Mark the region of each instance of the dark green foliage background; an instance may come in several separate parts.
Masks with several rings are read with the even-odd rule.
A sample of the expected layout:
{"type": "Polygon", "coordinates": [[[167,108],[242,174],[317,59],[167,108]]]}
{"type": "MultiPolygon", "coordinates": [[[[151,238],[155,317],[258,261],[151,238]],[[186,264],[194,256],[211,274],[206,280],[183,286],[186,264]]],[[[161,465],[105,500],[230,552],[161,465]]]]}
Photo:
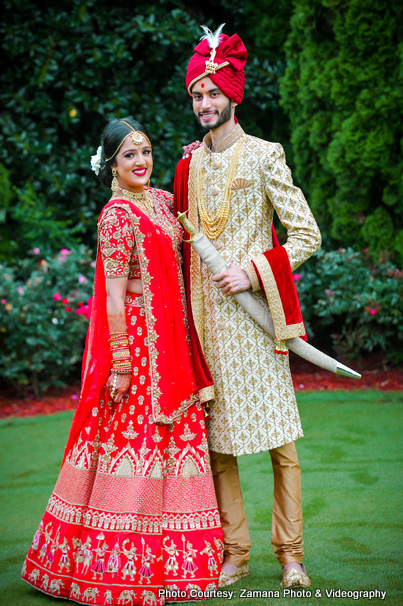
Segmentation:
{"type": "MultiPolygon", "coordinates": [[[[1,115],[0,160],[10,172],[11,181],[18,189],[14,202],[20,207],[20,214],[10,209],[11,231],[2,231],[1,251],[4,255],[11,252],[23,254],[25,241],[38,240],[33,244],[43,248],[46,235],[36,234],[34,225],[28,234],[21,214],[32,216],[32,207],[43,206],[43,212],[50,208],[55,221],[68,221],[73,234],[89,243],[95,232],[96,216],[109,194],[98,185],[88,163],[99,144],[101,132],[108,120],[130,114],[148,127],[153,137],[155,166],[152,183],[171,190],[175,166],[181,155],[181,146],[201,136],[194,119],[184,80],[188,60],[201,35],[200,22],[215,27],[223,16],[228,16],[227,3],[204,3],[202,12],[198,3],[165,0],[128,4],[119,0],[111,4],[102,0],[71,0],[62,3],[6,0],[1,35],[3,63],[0,90],[3,111],[1,115]],[[29,187],[31,203],[26,202],[27,183],[29,187]]],[[[254,56],[248,67],[248,101],[245,105],[245,126],[260,135],[267,135],[267,122],[274,121],[271,112],[276,106],[278,68],[254,56]]],[[[241,23],[243,17],[242,2],[231,3],[230,18],[241,23]]],[[[2,208],[10,206],[10,196],[2,198],[2,208]]],[[[236,26],[226,19],[228,33],[236,26]]],[[[35,224],[39,219],[36,215],[31,223],[35,224]]]]}
{"type": "Polygon", "coordinates": [[[0,170],[0,255],[7,258],[12,254],[22,256],[31,245],[45,246],[47,235],[58,242],[60,229],[77,239],[93,245],[95,219],[107,196],[89,168],[89,158],[96,150],[102,129],[108,120],[130,114],[146,124],[153,136],[155,159],[154,184],[171,190],[175,165],[180,157],[182,145],[203,135],[195,122],[183,83],[187,62],[201,34],[200,23],[214,28],[224,21],[226,33],[239,32],[249,51],[245,100],[236,113],[249,133],[283,142],[298,185],[302,187],[318,219],[328,250],[338,244],[370,247],[372,251],[396,251],[395,262],[400,264],[403,256],[402,179],[403,8],[398,0],[304,0],[204,1],[162,0],[129,4],[120,0],[110,3],[103,0],[68,0],[62,1],[6,0],[2,14],[0,97],[3,109],[0,116],[0,160],[17,190],[10,191],[6,172],[0,170]],[[55,221],[39,234],[36,226],[43,214],[55,221]]]}
{"type": "Polygon", "coordinates": [[[403,132],[402,128],[403,108],[403,4],[397,0],[296,0],[290,22],[290,30],[285,45],[287,65],[280,87],[281,103],[289,118],[295,177],[309,196],[310,203],[327,243],[329,236],[348,245],[369,246],[374,251],[395,250],[400,261],[403,255],[403,161],[402,154],[403,132]]]}

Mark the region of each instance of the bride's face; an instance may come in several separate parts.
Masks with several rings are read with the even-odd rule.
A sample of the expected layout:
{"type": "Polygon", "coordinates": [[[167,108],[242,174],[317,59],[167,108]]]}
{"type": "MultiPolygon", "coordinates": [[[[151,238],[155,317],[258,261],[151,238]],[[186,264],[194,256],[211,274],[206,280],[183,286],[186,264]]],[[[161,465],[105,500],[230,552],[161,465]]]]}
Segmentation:
{"type": "Polygon", "coordinates": [[[116,168],[118,175],[119,187],[134,192],[141,192],[151,176],[153,167],[152,151],[150,146],[144,137],[144,144],[138,145],[134,144],[129,136],[124,142],[116,157],[116,168]]]}

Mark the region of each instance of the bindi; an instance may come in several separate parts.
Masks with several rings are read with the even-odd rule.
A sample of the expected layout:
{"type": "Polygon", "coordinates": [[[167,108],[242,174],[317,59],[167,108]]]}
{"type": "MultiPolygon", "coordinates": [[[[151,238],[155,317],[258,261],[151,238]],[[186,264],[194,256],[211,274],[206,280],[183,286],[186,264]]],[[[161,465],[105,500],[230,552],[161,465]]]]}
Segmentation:
{"type": "Polygon", "coordinates": [[[202,82],[201,87],[202,88],[206,87],[205,86],[202,82]]]}

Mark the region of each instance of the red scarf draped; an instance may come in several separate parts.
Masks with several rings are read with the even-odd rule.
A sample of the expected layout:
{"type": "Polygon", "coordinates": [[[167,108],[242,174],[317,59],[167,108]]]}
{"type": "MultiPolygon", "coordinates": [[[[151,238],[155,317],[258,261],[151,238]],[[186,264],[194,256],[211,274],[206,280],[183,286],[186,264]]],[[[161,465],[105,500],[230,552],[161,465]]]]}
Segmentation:
{"type": "MultiPolygon", "coordinates": [[[[179,261],[174,249],[172,239],[159,225],[155,225],[141,210],[132,203],[124,200],[113,200],[104,207],[98,223],[99,227],[106,209],[117,205],[128,213],[134,232],[141,270],[148,334],[153,414],[155,422],[170,423],[177,418],[198,399],[198,389],[210,386],[213,382],[209,373],[199,376],[197,370],[207,363],[193,352],[192,356],[187,334],[184,292],[180,285],[181,279],[179,261]]],[[[106,286],[102,259],[98,249],[95,275],[92,311],[83,360],[80,401],[74,417],[65,451],[66,456],[77,438],[91,409],[99,405],[100,394],[109,376],[111,364],[111,355],[109,345],[109,331],[106,304],[106,286]]]]}

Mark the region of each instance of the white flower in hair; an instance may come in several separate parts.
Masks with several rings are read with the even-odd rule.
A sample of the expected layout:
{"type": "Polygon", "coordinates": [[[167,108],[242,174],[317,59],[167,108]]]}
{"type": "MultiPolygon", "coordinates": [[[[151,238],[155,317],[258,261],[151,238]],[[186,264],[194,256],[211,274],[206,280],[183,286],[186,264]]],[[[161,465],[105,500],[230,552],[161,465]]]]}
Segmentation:
{"type": "Polygon", "coordinates": [[[93,156],[91,156],[91,167],[94,172],[95,172],[98,176],[102,161],[102,146],[99,146],[97,150],[97,154],[93,156]]]}

